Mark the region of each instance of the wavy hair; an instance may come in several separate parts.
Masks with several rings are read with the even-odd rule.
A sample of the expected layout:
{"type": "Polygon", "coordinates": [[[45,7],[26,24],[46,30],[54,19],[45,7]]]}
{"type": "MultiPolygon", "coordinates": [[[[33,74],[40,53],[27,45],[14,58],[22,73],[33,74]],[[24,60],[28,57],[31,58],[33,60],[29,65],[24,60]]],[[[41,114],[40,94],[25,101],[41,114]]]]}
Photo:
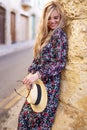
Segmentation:
{"type": "Polygon", "coordinates": [[[53,31],[49,29],[47,23],[48,25],[48,19],[51,14],[54,10],[57,10],[58,14],[59,12],[60,17],[60,21],[57,27],[58,28],[63,28],[65,23],[64,20],[65,22],[64,18],[64,14],[62,10],[61,11],[61,7],[60,4],[56,1],[51,1],[49,2],[44,6],[42,14],[40,21],[39,28],[36,39],[36,42],[34,48],[34,57],[38,57],[38,56],[43,45],[48,42],[51,36],[54,31],[53,29],[53,31]]]}

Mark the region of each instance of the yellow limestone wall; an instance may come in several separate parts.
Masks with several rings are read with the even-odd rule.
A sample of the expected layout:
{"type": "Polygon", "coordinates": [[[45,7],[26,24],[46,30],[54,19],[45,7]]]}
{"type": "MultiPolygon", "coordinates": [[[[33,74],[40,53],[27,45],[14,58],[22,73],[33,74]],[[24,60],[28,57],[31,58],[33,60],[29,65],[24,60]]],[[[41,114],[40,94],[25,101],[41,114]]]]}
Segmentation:
{"type": "Polygon", "coordinates": [[[67,27],[66,27],[68,38],[68,58],[66,68],[64,72],[62,73],[61,90],[60,101],[58,109],[56,114],[56,118],[52,130],[87,130],[87,0],[59,0],[59,1],[64,8],[67,18],[67,27]]]}

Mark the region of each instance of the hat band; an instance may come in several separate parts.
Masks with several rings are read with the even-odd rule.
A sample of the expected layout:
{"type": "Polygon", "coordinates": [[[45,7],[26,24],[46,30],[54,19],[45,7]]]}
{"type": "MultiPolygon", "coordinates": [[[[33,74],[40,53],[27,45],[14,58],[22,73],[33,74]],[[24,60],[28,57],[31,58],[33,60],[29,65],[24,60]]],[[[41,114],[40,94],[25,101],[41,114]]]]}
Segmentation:
{"type": "Polygon", "coordinates": [[[37,101],[36,99],[35,105],[38,105],[40,103],[41,97],[41,88],[39,84],[36,84],[38,93],[37,101]]]}

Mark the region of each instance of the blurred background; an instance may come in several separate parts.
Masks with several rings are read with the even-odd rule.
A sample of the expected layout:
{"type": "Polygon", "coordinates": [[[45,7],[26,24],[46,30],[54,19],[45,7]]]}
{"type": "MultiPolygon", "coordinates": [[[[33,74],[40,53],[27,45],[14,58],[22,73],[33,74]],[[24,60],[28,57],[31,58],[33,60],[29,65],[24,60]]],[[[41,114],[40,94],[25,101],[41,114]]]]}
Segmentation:
{"type": "MultiPolygon", "coordinates": [[[[27,70],[33,59],[33,47],[35,42],[35,38],[37,34],[39,21],[41,13],[43,6],[47,2],[51,0],[0,0],[0,130],[17,130],[17,121],[18,115],[25,100],[24,95],[26,96],[26,87],[20,82],[16,81],[21,80],[27,75],[27,70]],[[19,96],[14,90],[15,89],[23,96],[19,96]]],[[[87,130],[87,102],[86,104],[87,98],[87,0],[57,0],[63,8],[66,16],[66,23],[65,30],[67,34],[68,40],[68,51],[66,68],[62,73],[60,101],[55,120],[52,130],[87,130]]]]}
{"type": "MultiPolygon", "coordinates": [[[[25,86],[19,82],[16,81],[21,80],[27,75],[27,71],[29,66],[33,59],[33,47],[35,40],[36,35],[37,33],[40,16],[43,6],[47,0],[0,0],[0,128],[2,129],[11,129],[7,127],[3,128],[1,126],[1,124],[7,119],[8,112],[12,107],[16,105],[16,104],[22,97],[16,94],[14,90],[14,89],[18,89],[16,90],[23,95],[25,94],[26,96],[26,93],[23,93],[25,88],[25,86]]],[[[13,130],[14,130],[14,126],[12,129],[13,130]]],[[[14,120],[15,120],[14,116],[12,119],[14,118],[14,120]]]]}
{"type": "Polygon", "coordinates": [[[37,0],[39,1],[33,0],[12,0],[14,1],[8,0],[9,1],[4,0],[0,0],[0,45],[5,44],[3,45],[18,43],[18,42],[22,42],[30,40],[35,38],[35,33],[36,35],[39,19],[41,9],[46,0],[37,0]]]}

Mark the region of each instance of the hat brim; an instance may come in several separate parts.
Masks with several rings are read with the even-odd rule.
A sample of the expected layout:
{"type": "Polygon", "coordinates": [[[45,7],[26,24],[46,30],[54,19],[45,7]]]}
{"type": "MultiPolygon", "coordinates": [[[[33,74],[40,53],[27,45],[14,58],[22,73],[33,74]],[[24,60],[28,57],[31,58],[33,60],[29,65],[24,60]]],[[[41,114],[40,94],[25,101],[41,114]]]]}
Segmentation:
{"type": "MultiPolygon", "coordinates": [[[[47,96],[48,98],[47,94],[47,90],[46,87],[40,79],[39,78],[36,82],[35,80],[35,84],[39,84],[41,88],[42,93],[41,94],[41,99],[39,104],[38,105],[30,104],[32,109],[34,110],[32,111],[38,112],[42,112],[46,107],[48,99],[47,96]]],[[[29,101],[28,97],[27,100],[28,101],[29,101]]]]}

